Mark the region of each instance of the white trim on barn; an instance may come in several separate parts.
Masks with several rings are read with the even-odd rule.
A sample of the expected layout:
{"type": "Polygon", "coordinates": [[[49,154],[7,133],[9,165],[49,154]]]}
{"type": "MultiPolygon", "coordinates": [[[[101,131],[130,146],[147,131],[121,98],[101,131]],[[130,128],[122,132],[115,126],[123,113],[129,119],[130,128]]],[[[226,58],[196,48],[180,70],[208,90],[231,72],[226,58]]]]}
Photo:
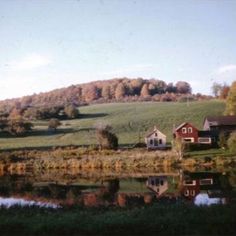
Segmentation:
{"type": "Polygon", "coordinates": [[[212,141],[211,137],[199,137],[198,139],[198,143],[207,144],[211,144],[212,142],[212,141]]]}

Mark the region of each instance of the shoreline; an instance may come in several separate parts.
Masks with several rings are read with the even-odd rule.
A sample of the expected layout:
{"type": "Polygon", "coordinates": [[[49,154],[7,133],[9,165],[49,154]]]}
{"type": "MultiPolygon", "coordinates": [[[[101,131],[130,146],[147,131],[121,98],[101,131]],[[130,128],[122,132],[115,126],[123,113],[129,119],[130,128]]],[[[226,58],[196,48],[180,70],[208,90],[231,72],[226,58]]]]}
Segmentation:
{"type": "Polygon", "coordinates": [[[98,170],[111,170],[118,171],[127,170],[134,171],[140,169],[147,169],[152,168],[156,169],[161,168],[188,168],[199,167],[203,168],[230,167],[234,168],[236,165],[236,155],[223,156],[218,154],[210,157],[207,154],[201,153],[201,155],[191,156],[189,152],[182,160],[179,161],[174,151],[170,150],[162,151],[149,151],[145,148],[140,148],[112,150],[98,150],[91,148],[86,148],[71,146],[69,147],[56,147],[49,149],[23,149],[15,151],[0,151],[0,172],[25,171],[29,170],[60,169],[98,170]]]}

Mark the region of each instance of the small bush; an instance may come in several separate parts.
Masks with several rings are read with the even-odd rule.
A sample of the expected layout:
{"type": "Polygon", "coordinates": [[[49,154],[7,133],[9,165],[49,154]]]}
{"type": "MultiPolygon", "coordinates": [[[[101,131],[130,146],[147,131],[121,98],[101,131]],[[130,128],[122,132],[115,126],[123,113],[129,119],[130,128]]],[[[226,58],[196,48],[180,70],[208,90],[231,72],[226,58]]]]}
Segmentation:
{"type": "Polygon", "coordinates": [[[100,148],[103,149],[117,149],[118,147],[118,139],[116,135],[110,131],[111,129],[111,127],[110,126],[106,126],[104,127],[98,127],[96,130],[96,134],[98,143],[100,148]]]}
{"type": "Polygon", "coordinates": [[[227,144],[229,149],[231,153],[236,153],[236,132],[235,132],[231,133],[231,134],[228,140],[227,139],[227,144]]]}

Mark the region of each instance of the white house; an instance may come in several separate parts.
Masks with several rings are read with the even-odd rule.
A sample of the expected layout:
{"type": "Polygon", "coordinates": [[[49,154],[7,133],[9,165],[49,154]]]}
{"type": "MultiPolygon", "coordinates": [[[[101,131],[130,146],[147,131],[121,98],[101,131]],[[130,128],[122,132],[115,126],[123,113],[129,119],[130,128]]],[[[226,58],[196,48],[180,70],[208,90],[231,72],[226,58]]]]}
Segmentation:
{"type": "Polygon", "coordinates": [[[167,176],[152,176],[148,177],[148,179],[146,183],[146,185],[148,188],[156,193],[158,197],[165,193],[168,189],[168,181],[167,176]]]}
{"type": "Polygon", "coordinates": [[[158,130],[156,126],[155,125],[154,129],[145,136],[145,142],[147,146],[148,149],[156,149],[160,148],[161,149],[166,147],[166,135],[165,135],[160,131],[158,130]]]}

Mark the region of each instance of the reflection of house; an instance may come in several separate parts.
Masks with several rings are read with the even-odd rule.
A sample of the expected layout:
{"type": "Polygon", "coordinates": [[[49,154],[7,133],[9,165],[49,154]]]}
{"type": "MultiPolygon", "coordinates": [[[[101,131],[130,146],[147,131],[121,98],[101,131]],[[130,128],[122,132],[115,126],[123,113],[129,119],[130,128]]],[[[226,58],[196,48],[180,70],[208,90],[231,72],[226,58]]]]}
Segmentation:
{"type": "Polygon", "coordinates": [[[158,148],[165,148],[166,146],[166,135],[165,135],[155,127],[154,128],[154,129],[145,136],[145,142],[147,146],[147,148],[153,149],[158,148]]]}
{"type": "Polygon", "coordinates": [[[190,143],[207,144],[211,144],[212,142],[212,135],[210,131],[200,131],[190,123],[186,122],[184,122],[176,128],[175,128],[173,132],[174,138],[180,137],[182,140],[182,141],[190,143]]]}
{"type": "Polygon", "coordinates": [[[147,187],[153,191],[159,196],[160,196],[165,193],[168,189],[168,181],[167,176],[150,176],[152,177],[148,177],[148,179],[146,183],[147,187]]]}
{"type": "Polygon", "coordinates": [[[231,132],[236,131],[236,116],[208,116],[210,117],[206,117],[204,121],[203,128],[205,131],[209,131],[213,133],[216,137],[222,132],[227,135],[229,135],[231,132]]]}
{"type": "Polygon", "coordinates": [[[207,172],[194,172],[192,173],[188,173],[184,175],[184,179],[182,183],[182,185],[181,194],[186,198],[190,200],[193,200],[198,194],[202,193],[206,193],[210,197],[222,197],[224,188],[221,183],[222,174],[217,172],[213,173],[207,172]]]}

